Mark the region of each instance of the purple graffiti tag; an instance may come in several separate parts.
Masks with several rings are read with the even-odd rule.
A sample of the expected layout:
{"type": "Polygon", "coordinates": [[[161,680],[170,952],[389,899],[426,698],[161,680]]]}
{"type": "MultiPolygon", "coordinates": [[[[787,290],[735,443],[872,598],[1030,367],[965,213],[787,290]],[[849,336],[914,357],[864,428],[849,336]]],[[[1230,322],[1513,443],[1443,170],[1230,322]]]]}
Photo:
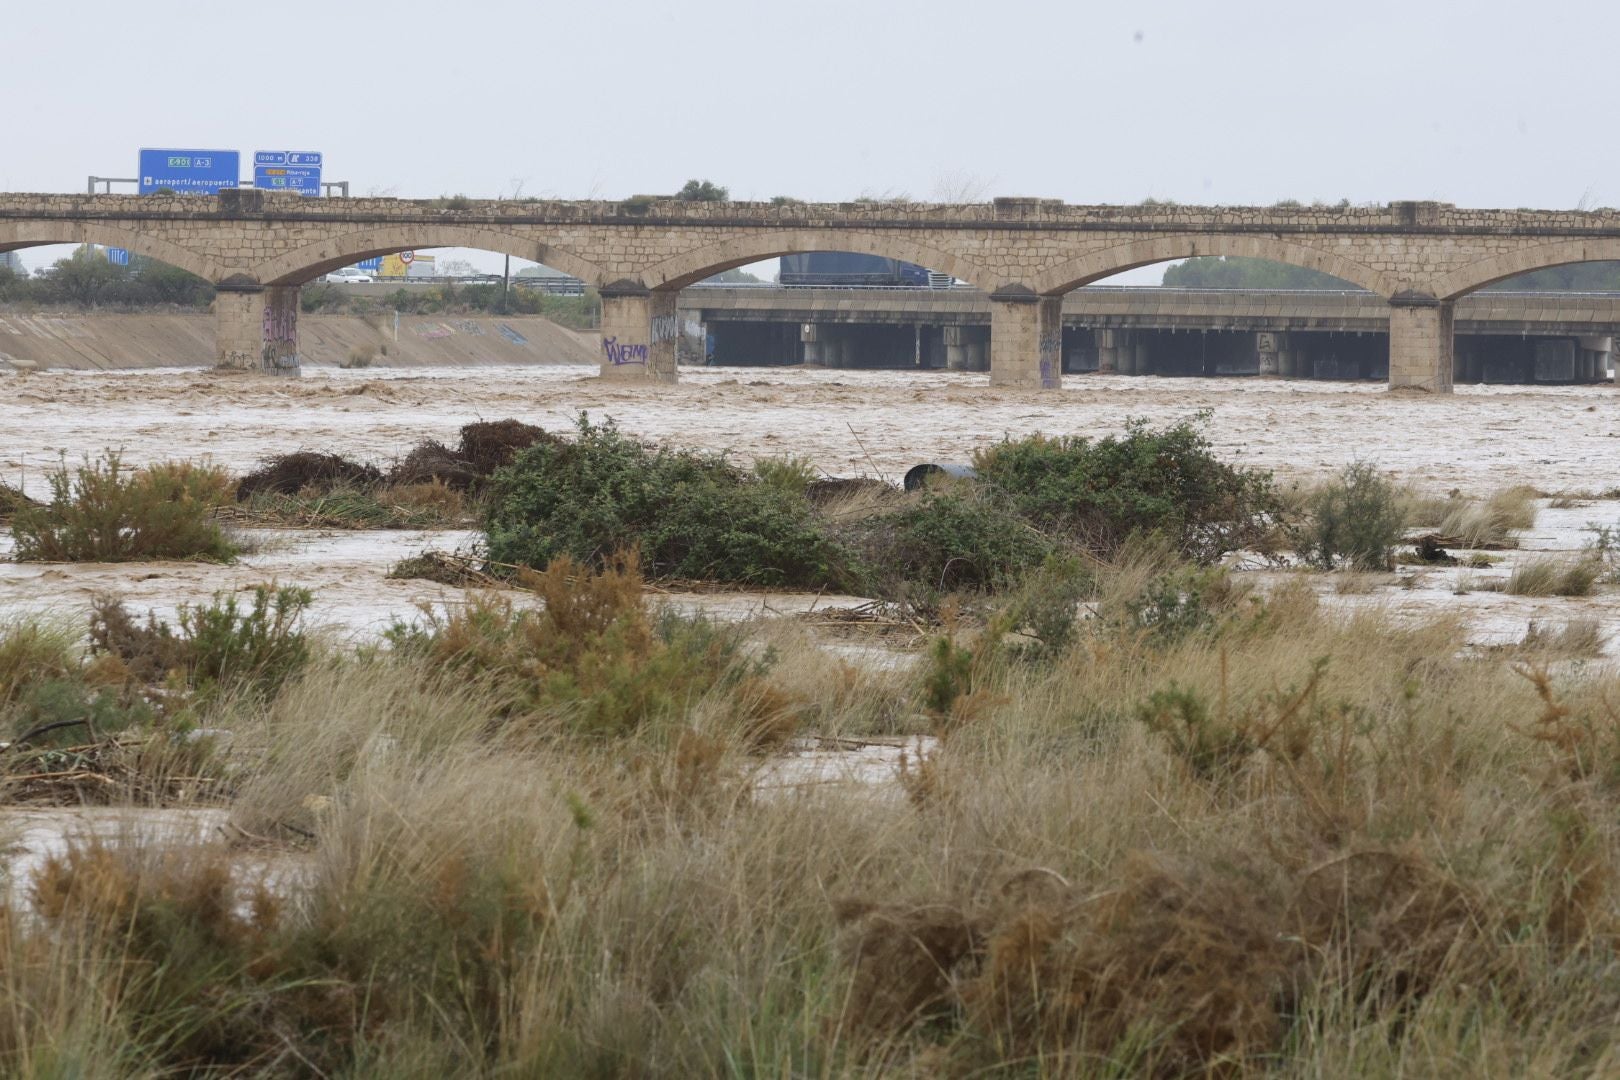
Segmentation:
{"type": "Polygon", "coordinates": [[[616,337],[603,337],[602,348],[610,364],[617,366],[640,364],[647,364],[650,348],[645,344],[619,343],[616,337]]]}

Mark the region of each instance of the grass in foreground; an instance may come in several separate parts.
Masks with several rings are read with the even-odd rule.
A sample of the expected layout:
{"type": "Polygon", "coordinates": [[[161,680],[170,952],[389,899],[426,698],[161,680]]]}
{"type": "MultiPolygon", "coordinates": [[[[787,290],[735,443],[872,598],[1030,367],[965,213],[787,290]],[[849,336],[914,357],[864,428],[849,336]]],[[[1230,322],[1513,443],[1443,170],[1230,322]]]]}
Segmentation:
{"type": "Polygon", "coordinates": [[[849,679],[832,657],[797,646],[790,626],[768,629],[764,654],[735,641],[678,653],[694,676],[656,700],[622,692],[667,662],[670,646],[626,604],[628,570],[552,576],[545,617],[488,605],[441,618],[404,649],[315,658],[269,694],[215,698],[207,721],[237,731],[229,791],[240,827],[303,849],[300,876],[262,881],[224,846],[79,845],[51,863],[30,890],[39,919],[0,919],[0,1066],[16,1075],[149,1076],[215,1072],[351,1075],[1010,1075],[1051,1076],[1592,1075],[1620,1063],[1616,816],[1620,809],[1620,684],[1604,673],[1567,681],[1466,654],[1460,625],[1326,612],[1299,583],[1262,597],[1203,569],[1143,558],[1091,577],[1092,618],[1016,596],[984,623],[958,619],[914,673],[849,679]],[[778,703],[812,731],[931,730],[943,740],[881,794],[822,784],[764,794],[750,783],[763,761],[740,700],[778,703]]]}

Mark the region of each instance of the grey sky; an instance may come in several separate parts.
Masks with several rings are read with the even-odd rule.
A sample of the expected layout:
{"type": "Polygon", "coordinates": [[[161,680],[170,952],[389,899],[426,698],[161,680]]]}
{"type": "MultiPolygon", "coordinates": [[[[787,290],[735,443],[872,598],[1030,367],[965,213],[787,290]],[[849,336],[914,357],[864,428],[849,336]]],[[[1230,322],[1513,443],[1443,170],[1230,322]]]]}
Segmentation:
{"type": "Polygon", "coordinates": [[[86,174],[133,175],[138,146],[324,150],[327,179],[350,179],[356,194],[605,197],[672,191],[690,176],[712,178],[740,198],[845,199],[864,193],[930,198],[955,193],[1036,195],[1078,202],[1134,202],[1148,196],[1203,203],[1434,198],[1465,205],[1560,207],[1620,204],[1620,149],[1613,118],[1620,6],[1600,2],[1315,4],[1265,0],[1087,3],[883,2],[546,4],[500,0],[263,4],[3,1],[4,60],[0,62],[0,185],[8,190],[82,191],[86,174]]]}

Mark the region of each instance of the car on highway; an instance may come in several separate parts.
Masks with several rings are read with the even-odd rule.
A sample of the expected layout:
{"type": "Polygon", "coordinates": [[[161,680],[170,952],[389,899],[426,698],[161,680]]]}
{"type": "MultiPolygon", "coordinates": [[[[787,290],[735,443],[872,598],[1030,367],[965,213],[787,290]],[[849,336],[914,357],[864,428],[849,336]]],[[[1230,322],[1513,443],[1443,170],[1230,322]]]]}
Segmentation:
{"type": "Polygon", "coordinates": [[[324,280],[331,283],[346,283],[350,284],[365,283],[370,283],[374,281],[373,276],[354,267],[345,267],[327,274],[324,280]]]}

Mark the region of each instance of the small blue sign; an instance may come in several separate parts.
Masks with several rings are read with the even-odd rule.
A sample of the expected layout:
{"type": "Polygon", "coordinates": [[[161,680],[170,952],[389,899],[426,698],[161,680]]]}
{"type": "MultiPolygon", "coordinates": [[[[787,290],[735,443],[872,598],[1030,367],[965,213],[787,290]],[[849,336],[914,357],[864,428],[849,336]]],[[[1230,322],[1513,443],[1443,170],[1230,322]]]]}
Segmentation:
{"type": "Polygon", "coordinates": [[[164,188],[181,195],[215,195],[219,190],[237,187],[239,182],[240,156],[237,151],[141,148],[139,152],[139,194],[150,195],[164,188]]]}
{"type": "Polygon", "coordinates": [[[266,166],[255,166],[254,187],[260,189],[295,192],[307,196],[319,196],[321,192],[321,170],[317,168],[266,166]]]}
{"type": "Polygon", "coordinates": [[[318,152],[262,151],[255,153],[254,188],[281,191],[292,191],[305,196],[318,196],[322,195],[321,178],[322,154],[318,152]]]}
{"type": "Polygon", "coordinates": [[[109,263],[116,266],[128,266],[130,259],[130,253],[125,249],[113,247],[106,248],[106,253],[109,263]]]}
{"type": "Polygon", "coordinates": [[[360,270],[366,272],[374,273],[380,270],[382,258],[379,256],[362,260],[354,265],[360,270]]]}

